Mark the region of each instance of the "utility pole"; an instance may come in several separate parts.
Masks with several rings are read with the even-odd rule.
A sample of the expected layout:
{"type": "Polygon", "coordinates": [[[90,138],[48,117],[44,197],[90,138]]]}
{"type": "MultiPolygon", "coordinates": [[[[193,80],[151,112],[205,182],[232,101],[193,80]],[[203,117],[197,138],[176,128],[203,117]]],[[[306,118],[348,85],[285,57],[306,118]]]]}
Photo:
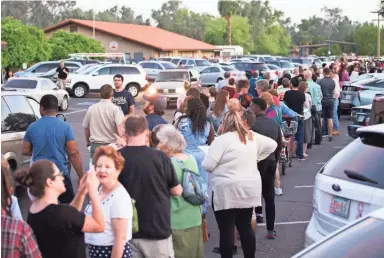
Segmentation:
{"type": "Polygon", "coordinates": [[[376,13],[378,15],[378,19],[377,20],[373,20],[373,21],[377,21],[378,23],[378,30],[377,45],[377,57],[380,57],[381,56],[380,45],[380,38],[381,40],[380,33],[380,21],[384,21],[384,20],[381,20],[380,17],[380,12],[378,11],[374,11],[370,13],[376,13]]]}
{"type": "Polygon", "coordinates": [[[94,3],[93,10],[93,27],[92,25],[93,29],[93,39],[95,39],[95,5],[94,3]]]}

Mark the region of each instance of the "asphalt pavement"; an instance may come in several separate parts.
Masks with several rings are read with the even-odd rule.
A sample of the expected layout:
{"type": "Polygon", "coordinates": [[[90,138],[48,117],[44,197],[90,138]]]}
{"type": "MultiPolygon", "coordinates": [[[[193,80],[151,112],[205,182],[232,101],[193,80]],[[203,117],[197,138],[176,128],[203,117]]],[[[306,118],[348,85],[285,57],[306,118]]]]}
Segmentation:
{"type": "MultiPolygon", "coordinates": [[[[335,136],[333,142],[328,142],[328,138],[324,138],[321,146],[316,145],[308,151],[309,156],[306,161],[301,161],[293,160],[292,168],[288,168],[285,176],[281,176],[281,183],[284,195],[275,197],[276,207],[276,224],[277,238],[274,240],[268,240],[264,238],[266,231],[265,224],[258,225],[256,232],[257,250],[256,257],[279,258],[290,257],[304,248],[304,233],[312,213],[312,202],[314,178],[323,164],[344,147],[352,140],[347,133],[348,116],[342,116],[340,123],[341,136],[335,136]]],[[[98,96],[93,94],[93,96],[81,99],[71,98],[68,110],[63,113],[73,128],[83,162],[83,168],[85,172],[89,166],[89,154],[84,136],[84,131],[81,125],[86,111],[89,106],[99,101],[98,96]]],[[[211,252],[214,246],[218,246],[219,240],[219,232],[212,210],[208,215],[208,227],[210,235],[210,239],[205,245],[205,258],[215,258],[220,256],[211,252]]],[[[143,114],[142,110],[144,103],[140,94],[136,101],[135,109],[137,114],[143,114]]],[[[172,122],[175,106],[172,106],[168,108],[164,117],[167,121],[172,122]]],[[[27,214],[28,206],[28,202],[25,198],[21,198],[20,203],[23,215],[27,214]]],[[[71,176],[75,187],[78,181],[76,172],[72,169],[71,176]]],[[[244,257],[240,246],[236,257],[244,257]]]]}

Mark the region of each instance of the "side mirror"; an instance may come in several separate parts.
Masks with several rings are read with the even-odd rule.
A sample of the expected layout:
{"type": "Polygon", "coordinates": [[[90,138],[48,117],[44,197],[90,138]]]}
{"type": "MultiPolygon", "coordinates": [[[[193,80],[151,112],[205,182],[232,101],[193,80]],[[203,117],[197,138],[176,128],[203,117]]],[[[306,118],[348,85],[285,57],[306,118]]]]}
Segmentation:
{"type": "Polygon", "coordinates": [[[193,77],[189,80],[192,82],[197,82],[197,78],[193,77]]]}
{"type": "Polygon", "coordinates": [[[96,72],[91,75],[95,76],[100,75],[98,74],[100,73],[96,72]]]}
{"type": "Polygon", "coordinates": [[[66,122],[66,118],[64,114],[57,114],[56,117],[64,121],[65,122],[66,122]]]}

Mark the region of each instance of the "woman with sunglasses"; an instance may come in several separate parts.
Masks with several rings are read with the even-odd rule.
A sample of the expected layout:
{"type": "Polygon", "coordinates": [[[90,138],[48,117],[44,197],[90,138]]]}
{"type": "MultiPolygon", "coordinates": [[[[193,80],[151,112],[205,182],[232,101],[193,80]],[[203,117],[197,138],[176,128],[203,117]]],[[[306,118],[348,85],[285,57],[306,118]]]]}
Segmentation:
{"type": "Polygon", "coordinates": [[[84,236],[84,232],[104,232],[104,218],[99,197],[97,190],[98,185],[98,181],[94,172],[89,172],[80,181],[77,194],[71,204],[59,204],[58,197],[66,191],[64,184],[64,178],[57,167],[53,162],[46,160],[38,160],[28,169],[20,171],[16,175],[16,181],[22,185],[28,187],[31,194],[36,198],[32,203],[29,212],[27,221],[35,233],[36,237],[41,253],[44,258],[86,258],[84,236]],[[83,205],[84,199],[87,192],[92,203],[93,212],[92,216],[86,216],[80,211],[83,205]]]}
{"type": "MultiPolygon", "coordinates": [[[[132,237],[132,223],[133,213],[132,202],[130,196],[123,185],[118,181],[118,177],[124,166],[125,160],[119,152],[111,146],[103,146],[96,149],[93,159],[96,167],[96,174],[101,186],[99,194],[105,221],[105,231],[101,233],[85,233],[85,241],[88,246],[88,258],[107,258],[111,257],[116,258],[118,257],[131,258],[131,251],[128,242],[132,237]]],[[[92,200],[85,209],[85,214],[91,216],[93,213],[92,200]]]]}

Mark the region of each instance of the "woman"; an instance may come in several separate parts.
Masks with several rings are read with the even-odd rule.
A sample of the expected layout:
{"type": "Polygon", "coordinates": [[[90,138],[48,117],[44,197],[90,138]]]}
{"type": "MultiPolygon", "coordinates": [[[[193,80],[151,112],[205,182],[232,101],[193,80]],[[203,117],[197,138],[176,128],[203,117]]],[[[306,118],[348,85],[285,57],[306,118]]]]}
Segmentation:
{"type": "Polygon", "coordinates": [[[268,105],[268,107],[266,111],[266,116],[272,119],[280,126],[282,125],[282,113],[280,108],[275,105],[273,101],[272,96],[269,92],[263,92],[260,96],[261,99],[265,100],[268,105]]]}
{"type": "Polygon", "coordinates": [[[339,85],[341,89],[343,84],[343,83],[347,81],[351,81],[350,80],[348,73],[347,67],[343,64],[340,67],[338,76],[339,78],[339,85]]]}
{"type": "Polygon", "coordinates": [[[181,116],[185,115],[187,108],[187,104],[188,100],[193,98],[193,96],[188,96],[183,99],[183,100],[184,101],[179,104],[181,105],[179,109],[176,110],[173,121],[172,125],[173,124],[175,124],[181,116]]]}
{"type": "MultiPolygon", "coordinates": [[[[187,106],[186,115],[180,117],[178,121],[175,125],[184,137],[186,141],[187,145],[185,149],[185,154],[191,154],[195,159],[197,163],[199,170],[200,176],[208,183],[208,175],[201,165],[203,160],[205,156],[205,152],[198,147],[206,144],[210,145],[214,139],[214,127],[209,122],[207,118],[207,112],[205,107],[201,100],[193,98],[187,101],[187,106]]],[[[206,214],[208,211],[208,206],[204,205],[203,214],[206,214]]]]}
{"type": "Polygon", "coordinates": [[[32,164],[30,168],[16,173],[16,181],[22,185],[28,187],[31,194],[36,198],[32,203],[29,212],[27,221],[33,230],[40,248],[43,258],[86,258],[84,236],[84,232],[90,232],[99,233],[104,231],[104,216],[102,211],[97,189],[99,183],[94,172],[90,171],[80,181],[78,191],[74,199],[70,205],[66,204],[59,204],[58,198],[66,190],[64,184],[64,178],[57,167],[53,162],[46,160],[38,160],[32,164]],[[93,216],[86,216],[81,211],[86,193],[87,191],[92,204],[93,216]]]}
{"type": "MultiPolygon", "coordinates": [[[[196,258],[204,257],[203,235],[201,225],[202,223],[201,210],[200,206],[195,206],[184,200],[183,196],[179,196],[177,197],[171,197],[171,221],[173,246],[175,254],[175,258],[193,257],[196,258]]],[[[182,167],[191,171],[197,174],[199,174],[198,166],[193,156],[184,153],[184,151],[186,144],[184,137],[177,129],[170,125],[162,125],[156,133],[156,137],[159,141],[158,148],[166,154],[171,159],[179,182],[183,182],[183,176],[182,167]]]]}
{"type": "Polygon", "coordinates": [[[245,258],[251,258],[255,257],[255,251],[256,247],[255,236],[252,230],[251,223],[253,208],[261,205],[261,179],[257,166],[257,162],[264,159],[276,149],[277,143],[271,139],[256,133],[249,131],[243,126],[239,113],[229,111],[224,115],[222,133],[212,144],[203,162],[203,166],[206,171],[211,172],[210,179],[212,186],[212,205],[218,225],[220,233],[220,245],[221,257],[232,257],[234,238],[234,227],[235,223],[239,234],[245,258]],[[250,163],[249,157],[253,157],[250,163]]]}
{"type": "Polygon", "coordinates": [[[215,131],[217,131],[222,121],[224,114],[224,113],[228,111],[227,103],[229,99],[229,95],[228,91],[225,90],[221,90],[217,95],[216,100],[210,107],[208,113],[208,117],[209,121],[213,124],[215,131]]]}
{"type": "Polygon", "coordinates": [[[14,75],[12,71],[10,70],[8,71],[7,71],[4,80],[5,78],[5,82],[3,83],[6,83],[10,78],[14,77],[14,75]]]}
{"type": "Polygon", "coordinates": [[[8,190],[13,188],[12,175],[7,166],[2,163],[1,168],[1,239],[1,257],[13,257],[40,258],[42,257],[33,232],[29,225],[22,220],[14,217],[11,210],[12,200],[11,192],[8,190]]]}
{"type": "Polygon", "coordinates": [[[312,119],[311,114],[312,100],[310,95],[308,92],[308,85],[306,82],[302,81],[299,85],[298,90],[304,93],[305,95],[305,99],[303,111],[304,119],[304,142],[303,149],[304,157],[308,157],[307,151],[307,147],[310,142],[311,144],[312,136],[312,119]]]}
{"type": "MultiPolygon", "coordinates": [[[[99,195],[104,215],[105,227],[105,231],[101,233],[85,233],[85,241],[88,246],[88,258],[99,258],[101,253],[105,254],[101,257],[131,257],[131,253],[128,242],[132,237],[132,221],[133,215],[132,202],[128,193],[118,180],[119,175],[124,166],[124,159],[120,153],[111,146],[103,146],[96,149],[94,156],[96,175],[100,182],[100,186],[99,195]]],[[[85,214],[92,217],[92,202],[85,209],[85,214]]]]}
{"type": "Polygon", "coordinates": [[[229,84],[221,89],[221,90],[225,90],[229,92],[229,98],[236,98],[237,92],[237,91],[235,80],[234,78],[229,78],[228,83],[229,84]]]}
{"type": "Polygon", "coordinates": [[[248,80],[239,80],[237,86],[238,90],[238,94],[235,97],[239,99],[241,106],[245,108],[246,109],[248,108],[253,98],[253,96],[248,93],[250,85],[248,80]]]}

